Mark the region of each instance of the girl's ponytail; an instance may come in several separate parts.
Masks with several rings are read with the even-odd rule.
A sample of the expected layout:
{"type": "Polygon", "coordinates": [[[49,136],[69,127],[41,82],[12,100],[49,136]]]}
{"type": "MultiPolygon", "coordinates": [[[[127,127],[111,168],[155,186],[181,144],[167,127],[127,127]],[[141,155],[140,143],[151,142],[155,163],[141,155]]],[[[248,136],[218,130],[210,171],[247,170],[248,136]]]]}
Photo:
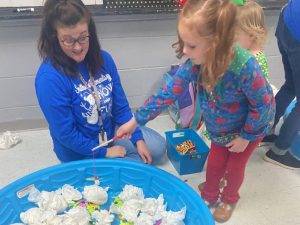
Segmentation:
{"type": "Polygon", "coordinates": [[[236,8],[236,6],[229,0],[220,0],[219,6],[216,12],[217,16],[215,22],[215,32],[212,38],[212,46],[208,53],[206,63],[202,67],[203,76],[202,77],[202,81],[204,86],[207,91],[212,91],[215,86],[220,78],[227,69],[230,64],[232,60],[234,55],[233,46],[235,35],[236,8]]]}

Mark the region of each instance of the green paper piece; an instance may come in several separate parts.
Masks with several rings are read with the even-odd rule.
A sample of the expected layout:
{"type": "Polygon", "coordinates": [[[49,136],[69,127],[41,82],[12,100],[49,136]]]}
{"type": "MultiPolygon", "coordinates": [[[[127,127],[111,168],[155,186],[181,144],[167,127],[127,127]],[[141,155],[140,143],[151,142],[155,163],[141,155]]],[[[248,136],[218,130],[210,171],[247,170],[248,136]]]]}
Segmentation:
{"type": "Polygon", "coordinates": [[[134,225],[134,223],[133,222],[129,222],[125,220],[120,220],[120,225],[134,225]]]}
{"type": "Polygon", "coordinates": [[[118,195],[117,197],[113,197],[114,200],[113,205],[114,206],[118,208],[119,207],[123,205],[124,204],[123,199],[122,201],[118,195]]]}
{"type": "Polygon", "coordinates": [[[245,0],[231,0],[234,4],[242,6],[243,5],[244,5],[245,0]]]}

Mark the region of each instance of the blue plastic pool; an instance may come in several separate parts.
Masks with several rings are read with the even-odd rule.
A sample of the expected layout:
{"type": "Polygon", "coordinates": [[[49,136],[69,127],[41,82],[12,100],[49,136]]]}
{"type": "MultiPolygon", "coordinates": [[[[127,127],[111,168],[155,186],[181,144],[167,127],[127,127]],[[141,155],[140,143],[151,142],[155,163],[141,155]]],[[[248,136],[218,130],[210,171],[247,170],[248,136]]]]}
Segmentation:
{"type": "MultiPolygon", "coordinates": [[[[85,160],[61,164],[44,169],[28,175],[8,185],[0,191],[0,224],[3,225],[20,222],[19,216],[21,212],[33,207],[33,203],[28,202],[27,196],[19,198],[20,192],[30,185],[34,185],[38,190],[52,191],[61,187],[65,184],[70,184],[82,192],[84,185],[92,185],[91,181],[87,181],[86,178],[93,177],[95,171],[100,180],[101,187],[110,187],[109,193],[109,201],[104,208],[111,204],[112,198],[120,193],[125,184],[129,184],[143,188],[145,197],[153,197],[157,198],[159,194],[163,194],[169,210],[178,211],[185,206],[187,207],[186,217],[184,221],[186,225],[208,225],[215,224],[211,214],[209,210],[196,192],[181,180],[174,176],[160,169],[147,165],[124,160],[112,159],[98,159],[96,160],[85,160]]],[[[116,220],[113,224],[119,224],[116,220]]]]}

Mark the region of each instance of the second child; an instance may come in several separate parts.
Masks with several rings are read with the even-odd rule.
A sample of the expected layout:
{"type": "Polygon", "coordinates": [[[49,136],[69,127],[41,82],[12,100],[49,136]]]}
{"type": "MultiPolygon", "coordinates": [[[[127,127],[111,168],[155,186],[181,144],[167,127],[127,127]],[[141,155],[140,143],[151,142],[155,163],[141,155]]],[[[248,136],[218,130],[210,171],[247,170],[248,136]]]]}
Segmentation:
{"type": "Polygon", "coordinates": [[[265,77],[269,82],[269,74],[266,56],[264,52],[264,46],[267,34],[267,31],[265,25],[264,12],[262,7],[257,3],[253,1],[246,1],[244,4],[238,7],[237,15],[237,19],[236,40],[237,44],[246,49],[254,55],[262,68],[265,77]]]}

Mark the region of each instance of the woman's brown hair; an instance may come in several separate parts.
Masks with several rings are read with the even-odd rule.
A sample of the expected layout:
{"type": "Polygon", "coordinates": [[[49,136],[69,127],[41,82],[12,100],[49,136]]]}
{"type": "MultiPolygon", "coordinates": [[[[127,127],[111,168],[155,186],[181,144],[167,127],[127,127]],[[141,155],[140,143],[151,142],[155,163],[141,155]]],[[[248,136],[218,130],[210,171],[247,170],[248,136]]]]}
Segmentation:
{"type": "Polygon", "coordinates": [[[63,53],[58,41],[56,28],[59,26],[66,26],[66,27],[75,25],[81,22],[87,22],[89,33],[89,49],[85,59],[87,62],[89,72],[94,76],[99,70],[102,64],[102,58],[100,52],[100,46],[97,35],[95,24],[87,7],[83,4],[81,0],[47,0],[44,6],[44,12],[41,31],[38,46],[38,50],[41,58],[51,60],[54,67],[68,75],[77,75],[76,66],[76,62],[63,53]]]}

